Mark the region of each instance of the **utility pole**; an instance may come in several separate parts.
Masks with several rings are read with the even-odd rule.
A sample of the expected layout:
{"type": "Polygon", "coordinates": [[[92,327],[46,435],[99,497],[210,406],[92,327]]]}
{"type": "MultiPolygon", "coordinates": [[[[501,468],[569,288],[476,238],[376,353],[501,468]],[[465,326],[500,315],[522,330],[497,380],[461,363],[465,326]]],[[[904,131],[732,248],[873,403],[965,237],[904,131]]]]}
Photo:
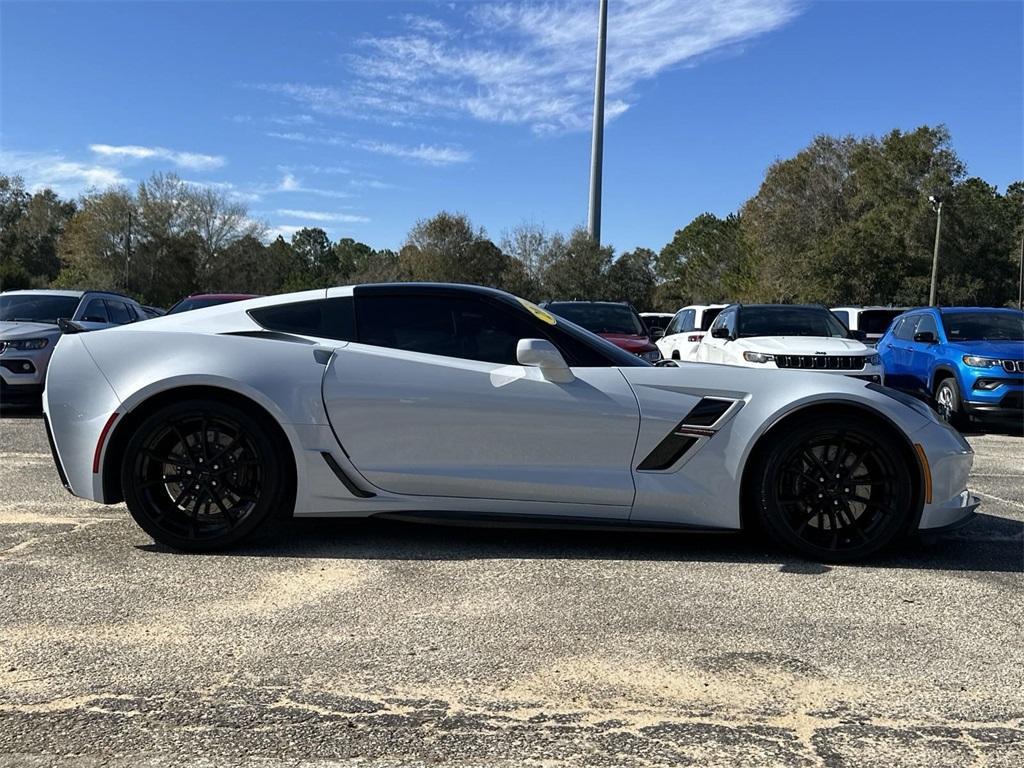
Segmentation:
{"type": "Polygon", "coordinates": [[[124,281],[123,287],[127,292],[129,275],[129,268],[132,252],[132,211],[130,206],[127,213],[126,255],[125,256],[124,281]]]}
{"type": "Polygon", "coordinates": [[[941,228],[943,200],[934,195],[928,198],[937,214],[936,229],[934,243],[933,259],[931,277],[929,299],[929,306],[937,306],[937,268],[940,249],[941,228]]]}
{"type": "Polygon", "coordinates": [[[1019,271],[1018,300],[1018,310],[1024,309],[1022,306],[1022,299],[1024,299],[1024,235],[1022,235],[1020,252],[1019,271]]]}
{"type": "Polygon", "coordinates": [[[600,245],[603,149],[606,51],[607,25],[607,0],[600,0],[594,106],[593,115],[592,149],[589,199],[588,234],[596,244],[600,245]]]}

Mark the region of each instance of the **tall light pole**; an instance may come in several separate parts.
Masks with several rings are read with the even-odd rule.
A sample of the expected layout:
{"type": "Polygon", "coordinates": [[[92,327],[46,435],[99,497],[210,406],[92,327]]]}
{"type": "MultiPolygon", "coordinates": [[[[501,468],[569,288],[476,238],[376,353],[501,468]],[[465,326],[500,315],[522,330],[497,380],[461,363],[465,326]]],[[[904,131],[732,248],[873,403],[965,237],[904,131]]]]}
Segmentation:
{"type": "Polygon", "coordinates": [[[600,0],[594,108],[593,115],[592,148],[589,199],[588,234],[596,244],[600,243],[603,149],[606,47],[607,27],[607,0],[600,0]]]}
{"type": "Polygon", "coordinates": [[[934,243],[933,258],[929,297],[929,306],[936,306],[937,280],[937,268],[940,249],[941,228],[943,200],[935,194],[928,198],[937,214],[936,229],[934,243]]]}

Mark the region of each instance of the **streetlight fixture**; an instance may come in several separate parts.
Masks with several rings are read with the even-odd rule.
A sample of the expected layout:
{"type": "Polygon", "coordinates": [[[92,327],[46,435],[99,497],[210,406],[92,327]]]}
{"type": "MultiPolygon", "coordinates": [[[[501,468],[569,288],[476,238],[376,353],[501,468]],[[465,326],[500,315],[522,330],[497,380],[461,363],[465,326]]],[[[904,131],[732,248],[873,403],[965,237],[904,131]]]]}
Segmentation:
{"type": "Polygon", "coordinates": [[[939,196],[934,194],[929,197],[929,201],[937,215],[930,286],[929,299],[929,306],[937,306],[937,269],[940,247],[943,199],[939,196]]]}
{"type": "Polygon", "coordinates": [[[588,233],[590,237],[596,244],[600,243],[603,149],[606,47],[607,27],[607,0],[600,0],[595,85],[595,92],[593,116],[591,167],[589,198],[588,233]]]}

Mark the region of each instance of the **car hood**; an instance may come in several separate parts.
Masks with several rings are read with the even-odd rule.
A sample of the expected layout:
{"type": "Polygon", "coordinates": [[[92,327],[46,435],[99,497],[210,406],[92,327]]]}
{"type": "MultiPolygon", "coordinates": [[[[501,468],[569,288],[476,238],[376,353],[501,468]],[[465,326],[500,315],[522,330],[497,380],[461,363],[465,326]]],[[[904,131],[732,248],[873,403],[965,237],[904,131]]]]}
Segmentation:
{"type": "Polygon", "coordinates": [[[864,343],[854,339],[831,337],[780,336],[776,337],[754,337],[738,339],[735,343],[744,350],[778,354],[797,354],[801,355],[824,354],[844,355],[849,354],[866,354],[870,351],[864,343]]]}
{"type": "Polygon", "coordinates": [[[1024,341],[1002,340],[979,340],[977,341],[963,341],[951,343],[950,347],[965,354],[1004,359],[1024,359],[1024,341]]]}
{"type": "Polygon", "coordinates": [[[47,336],[60,333],[58,326],[48,323],[21,321],[0,321],[0,339],[9,340],[47,336]]]}
{"type": "Polygon", "coordinates": [[[626,351],[636,354],[655,350],[656,346],[645,336],[635,335],[619,334],[601,333],[600,336],[626,351]]]}

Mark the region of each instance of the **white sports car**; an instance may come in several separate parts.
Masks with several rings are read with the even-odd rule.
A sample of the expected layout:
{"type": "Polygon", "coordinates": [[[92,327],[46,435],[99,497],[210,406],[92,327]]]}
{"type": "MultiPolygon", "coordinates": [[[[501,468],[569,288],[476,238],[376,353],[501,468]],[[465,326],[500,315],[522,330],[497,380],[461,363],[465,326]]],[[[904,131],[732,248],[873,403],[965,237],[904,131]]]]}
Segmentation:
{"type": "Polygon", "coordinates": [[[190,551],[230,546],[263,528],[274,516],[386,516],[435,520],[478,518],[500,521],[728,530],[753,527],[808,557],[837,561],[864,557],[907,533],[957,526],[971,518],[979,501],[965,489],[973,453],[961,437],[913,398],[863,381],[802,371],[764,371],[708,365],[655,367],[530,303],[488,288],[435,284],[395,284],[332,288],[238,302],[96,333],[65,334],[55,349],[45,388],[45,414],[58,471],[71,493],[106,504],[124,501],[138,524],[162,544],[190,551]]]}

